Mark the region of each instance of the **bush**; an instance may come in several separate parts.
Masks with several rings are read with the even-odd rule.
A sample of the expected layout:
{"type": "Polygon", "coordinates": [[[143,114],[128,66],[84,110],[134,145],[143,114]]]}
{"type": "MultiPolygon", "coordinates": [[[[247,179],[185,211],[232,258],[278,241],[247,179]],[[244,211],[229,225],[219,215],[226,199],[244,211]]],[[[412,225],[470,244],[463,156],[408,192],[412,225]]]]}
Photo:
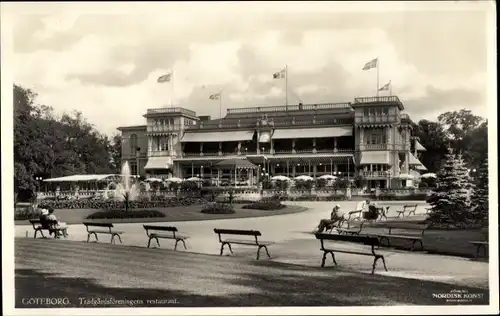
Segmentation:
{"type": "MultiPolygon", "coordinates": [[[[109,201],[85,199],[78,199],[76,200],[60,200],[54,201],[48,200],[44,200],[43,204],[44,204],[46,208],[51,207],[55,209],[125,209],[125,201],[109,201]]],[[[199,199],[187,197],[175,197],[153,196],[147,201],[129,201],[129,209],[146,208],[159,208],[183,206],[187,206],[200,203],[199,199]]]]}
{"type": "Polygon", "coordinates": [[[231,204],[225,203],[213,202],[209,202],[211,203],[204,204],[201,211],[202,213],[213,214],[234,214],[235,212],[234,208],[231,204]]]}
{"type": "Polygon", "coordinates": [[[24,209],[25,210],[17,211],[15,212],[14,216],[14,220],[23,220],[38,219],[40,216],[41,215],[37,212],[32,210],[24,209]]]}
{"type": "Polygon", "coordinates": [[[263,199],[260,201],[247,204],[242,207],[244,209],[269,210],[278,210],[286,207],[286,205],[283,205],[280,200],[281,199],[279,195],[274,195],[274,196],[263,199]]]}
{"type": "Polygon", "coordinates": [[[155,210],[132,210],[127,211],[119,210],[101,210],[103,211],[98,211],[87,216],[86,219],[118,219],[141,218],[148,218],[165,217],[165,214],[159,211],[155,210]]]}

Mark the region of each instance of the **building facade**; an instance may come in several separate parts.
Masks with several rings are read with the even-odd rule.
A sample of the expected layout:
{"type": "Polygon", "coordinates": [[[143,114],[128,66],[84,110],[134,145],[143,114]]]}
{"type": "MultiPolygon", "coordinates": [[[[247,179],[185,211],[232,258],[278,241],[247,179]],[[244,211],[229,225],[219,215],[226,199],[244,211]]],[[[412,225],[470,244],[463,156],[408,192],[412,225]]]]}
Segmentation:
{"type": "Polygon", "coordinates": [[[206,116],[197,116],[195,112],[184,108],[167,108],[149,109],[145,115],[146,125],[140,126],[120,127],[123,136],[122,159],[129,161],[135,174],[166,178],[172,176],[182,178],[196,177],[210,181],[215,185],[242,183],[249,185],[257,184],[261,177],[283,175],[292,178],[301,175],[316,177],[327,174],[360,181],[365,188],[398,188],[410,185],[426,169],[417,157],[425,149],[412,134],[412,120],[404,112],[404,106],[397,96],[355,98],[353,102],[241,108],[228,109],[226,116],[220,119],[212,119],[206,116]],[[219,168],[221,161],[230,161],[247,160],[258,168],[219,168]],[[140,149],[134,153],[136,143],[140,149]]]}

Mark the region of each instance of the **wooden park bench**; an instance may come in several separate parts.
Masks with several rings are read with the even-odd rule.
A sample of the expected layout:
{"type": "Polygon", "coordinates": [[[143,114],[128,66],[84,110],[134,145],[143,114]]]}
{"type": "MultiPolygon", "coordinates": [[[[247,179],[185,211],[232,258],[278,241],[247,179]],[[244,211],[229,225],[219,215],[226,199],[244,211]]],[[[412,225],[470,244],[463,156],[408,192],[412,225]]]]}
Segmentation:
{"type": "MultiPolygon", "coordinates": [[[[348,212],[348,216],[347,221],[350,221],[352,216],[358,214],[358,218],[360,217],[362,212],[364,211],[362,210],[354,210],[356,211],[352,211],[348,212]]],[[[352,220],[354,219],[356,218],[352,218],[352,220]]]]}
{"type": "Polygon", "coordinates": [[[389,230],[384,233],[374,234],[376,233],[370,233],[370,235],[378,237],[381,245],[383,240],[385,239],[387,243],[385,246],[389,247],[391,246],[390,241],[392,239],[399,239],[412,241],[412,246],[411,251],[413,251],[415,246],[416,241],[420,243],[422,252],[424,250],[423,243],[422,238],[423,240],[424,231],[429,227],[429,223],[413,223],[404,222],[400,223],[391,223],[384,227],[389,230]],[[391,231],[395,229],[398,230],[403,230],[403,232],[394,233],[391,231]]]}
{"type": "Polygon", "coordinates": [[[358,255],[373,256],[374,258],[372,269],[372,274],[374,273],[376,266],[377,261],[381,258],[384,265],[385,270],[387,271],[387,269],[384,256],[375,252],[375,246],[379,247],[379,242],[378,238],[369,236],[343,235],[327,234],[321,233],[317,233],[316,238],[320,240],[321,244],[320,250],[324,252],[323,253],[321,268],[325,266],[325,261],[328,253],[332,256],[333,262],[336,266],[337,264],[334,253],[341,253],[354,254],[358,255]],[[370,251],[363,252],[359,251],[353,251],[340,249],[336,249],[331,247],[326,248],[324,242],[325,240],[330,241],[335,241],[362,244],[370,247],[370,251]]]}
{"type": "Polygon", "coordinates": [[[185,240],[189,238],[188,236],[182,236],[178,234],[178,230],[176,227],[162,226],[142,225],[146,231],[146,233],[149,238],[148,242],[147,247],[150,248],[151,240],[155,239],[159,248],[159,239],[170,239],[175,240],[174,252],[176,250],[179,240],[183,243],[185,250],[186,248],[185,240]]]}
{"type": "Polygon", "coordinates": [[[259,259],[261,247],[265,249],[269,258],[270,256],[267,247],[275,242],[267,241],[259,241],[257,237],[262,235],[259,231],[249,230],[220,229],[214,229],[214,233],[218,234],[219,240],[221,244],[221,248],[220,255],[223,256],[223,250],[225,245],[228,245],[230,252],[233,253],[231,246],[231,244],[238,244],[243,245],[254,246],[258,247],[257,254],[257,260],[259,259]],[[252,236],[255,239],[223,239],[222,235],[252,236]]]}
{"type": "Polygon", "coordinates": [[[347,227],[336,227],[336,229],[339,234],[348,235],[358,235],[361,233],[363,226],[366,221],[360,220],[346,220],[345,223],[347,223],[347,227]]]}
{"type": "Polygon", "coordinates": [[[50,233],[50,231],[54,232],[54,238],[58,237],[60,232],[68,228],[61,228],[57,227],[57,221],[47,220],[46,222],[47,226],[43,227],[42,222],[41,220],[37,219],[32,219],[30,220],[29,220],[32,225],[35,232],[34,235],[35,240],[37,238],[37,234],[39,231],[43,239],[44,238],[49,238],[44,235],[43,231],[45,230],[50,233]]]}
{"type": "Polygon", "coordinates": [[[404,219],[405,216],[405,212],[408,212],[407,216],[409,216],[413,213],[414,216],[416,211],[418,204],[405,204],[402,210],[396,210],[397,214],[398,212],[397,218],[399,218],[401,214],[404,219]]]}
{"type": "Polygon", "coordinates": [[[88,232],[87,241],[88,243],[90,239],[91,234],[95,236],[96,242],[98,241],[98,237],[97,234],[104,234],[111,235],[111,243],[113,244],[115,241],[115,235],[119,240],[122,244],[121,235],[124,231],[117,231],[113,229],[114,225],[111,223],[100,223],[88,222],[84,222],[82,223],[86,226],[87,234],[88,232]]]}
{"type": "Polygon", "coordinates": [[[469,243],[475,246],[476,247],[476,251],[475,258],[478,258],[480,254],[480,249],[483,249],[484,256],[486,257],[489,243],[488,240],[488,236],[489,232],[488,227],[486,227],[481,229],[481,232],[483,236],[483,240],[481,241],[470,241],[469,243]]]}

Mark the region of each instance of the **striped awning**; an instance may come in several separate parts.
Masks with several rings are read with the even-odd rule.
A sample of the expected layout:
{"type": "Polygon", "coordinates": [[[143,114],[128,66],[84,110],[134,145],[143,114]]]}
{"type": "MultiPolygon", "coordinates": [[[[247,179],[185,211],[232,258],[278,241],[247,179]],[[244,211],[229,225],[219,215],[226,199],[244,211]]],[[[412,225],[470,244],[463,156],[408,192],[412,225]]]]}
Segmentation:
{"type": "Polygon", "coordinates": [[[426,151],[426,148],[422,146],[418,140],[416,140],[415,145],[416,150],[419,151],[426,151]]]}
{"type": "Polygon", "coordinates": [[[144,169],[170,169],[172,165],[172,158],[170,157],[165,156],[163,157],[150,157],[144,169]]]}
{"type": "Polygon", "coordinates": [[[365,152],[362,152],[361,155],[360,165],[373,164],[389,164],[389,152],[387,151],[369,151],[365,152]]]}
{"type": "Polygon", "coordinates": [[[306,138],[322,138],[333,137],[352,136],[352,127],[327,127],[325,128],[314,128],[292,129],[275,129],[272,139],[283,139],[306,138]]]}
{"type": "Polygon", "coordinates": [[[180,142],[216,142],[239,141],[251,141],[255,132],[253,131],[225,131],[223,132],[185,132],[180,142]]]}
{"type": "Polygon", "coordinates": [[[285,165],[289,162],[289,164],[298,163],[305,165],[310,164],[317,164],[324,163],[322,164],[340,163],[351,164],[354,169],[355,164],[353,154],[348,154],[338,153],[336,154],[290,154],[282,155],[264,156],[258,159],[260,157],[249,157],[249,160],[253,160],[258,163],[264,160],[274,163],[277,163],[285,165]]]}
{"type": "Polygon", "coordinates": [[[45,182],[78,182],[97,181],[104,180],[104,179],[117,176],[118,175],[112,174],[90,174],[88,175],[74,175],[55,178],[48,179],[42,180],[45,182]]]}

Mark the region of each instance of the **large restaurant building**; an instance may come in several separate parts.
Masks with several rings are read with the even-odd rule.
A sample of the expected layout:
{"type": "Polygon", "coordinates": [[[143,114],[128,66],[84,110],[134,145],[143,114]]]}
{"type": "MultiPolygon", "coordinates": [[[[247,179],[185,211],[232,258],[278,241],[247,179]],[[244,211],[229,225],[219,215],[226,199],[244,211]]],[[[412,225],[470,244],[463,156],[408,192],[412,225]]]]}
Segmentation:
{"type": "Polygon", "coordinates": [[[397,96],[355,98],[353,102],[238,108],[228,109],[225,117],[218,119],[197,115],[194,111],[179,107],[148,109],[145,115],[147,125],[119,127],[123,137],[122,150],[122,161],[128,161],[134,174],[163,178],[172,177],[186,178],[195,177],[211,181],[212,185],[237,184],[255,185],[264,176],[284,175],[293,178],[300,175],[307,175],[314,178],[327,174],[351,179],[358,178],[366,188],[400,188],[409,185],[411,179],[418,178],[418,174],[426,169],[418,158],[420,153],[425,150],[416,137],[412,136],[412,123],[408,115],[403,112],[404,106],[397,96]]]}

